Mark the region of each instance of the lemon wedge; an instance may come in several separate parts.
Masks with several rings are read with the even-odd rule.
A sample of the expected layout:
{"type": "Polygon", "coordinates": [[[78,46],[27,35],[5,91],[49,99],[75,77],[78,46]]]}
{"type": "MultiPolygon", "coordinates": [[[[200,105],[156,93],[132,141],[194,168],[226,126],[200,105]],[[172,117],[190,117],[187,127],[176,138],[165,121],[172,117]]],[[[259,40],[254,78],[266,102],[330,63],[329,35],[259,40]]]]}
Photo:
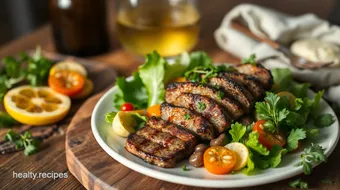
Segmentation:
{"type": "Polygon", "coordinates": [[[225,146],[225,147],[234,152],[236,156],[236,163],[233,170],[236,171],[240,170],[241,169],[246,166],[249,155],[249,152],[247,148],[244,144],[237,142],[232,142],[234,143],[230,143],[226,145],[225,146]]]}
{"type": "Polygon", "coordinates": [[[58,71],[64,70],[77,72],[85,77],[87,77],[87,72],[84,66],[79,63],[78,63],[74,61],[68,60],[64,60],[66,61],[59,62],[55,64],[54,65],[50,70],[50,75],[52,75],[56,73],[58,71]]]}
{"type": "Polygon", "coordinates": [[[122,111],[119,111],[114,118],[112,124],[113,129],[116,134],[122,137],[126,137],[131,133],[135,132],[135,127],[137,126],[137,122],[136,121],[131,115],[131,113],[122,111]]]}
{"type": "Polygon", "coordinates": [[[9,115],[11,115],[13,118],[21,123],[31,125],[45,125],[54,123],[60,120],[66,116],[71,106],[71,102],[69,97],[61,94],[54,91],[48,87],[33,87],[28,85],[26,86],[22,86],[12,89],[5,94],[4,101],[4,106],[9,115]]]}

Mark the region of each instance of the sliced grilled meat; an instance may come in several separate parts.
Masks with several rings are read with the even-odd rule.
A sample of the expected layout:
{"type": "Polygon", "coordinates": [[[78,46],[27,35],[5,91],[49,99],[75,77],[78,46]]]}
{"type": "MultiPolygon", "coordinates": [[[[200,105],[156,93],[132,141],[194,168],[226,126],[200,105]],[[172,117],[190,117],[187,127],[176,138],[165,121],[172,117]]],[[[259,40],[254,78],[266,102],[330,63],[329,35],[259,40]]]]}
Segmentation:
{"type": "Polygon", "coordinates": [[[251,64],[243,64],[235,67],[237,71],[238,71],[241,73],[247,74],[259,79],[259,80],[262,84],[266,90],[268,90],[272,87],[273,83],[273,78],[270,71],[264,68],[262,65],[258,64],[256,66],[251,64]]]}
{"type": "Polygon", "coordinates": [[[135,133],[133,133],[128,136],[128,138],[126,142],[126,150],[147,162],[158,166],[168,168],[176,166],[176,162],[184,158],[184,152],[173,149],[172,150],[168,147],[163,147],[162,145],[155,143],[148,139],[135,133]]]}
{"type": "Polygon", "coordinates": [[[162,105],[161,103],[161,118],[169,122],[179,125],[204,140],[210,140],[214,138],[215,137],[215,133],[214,128],[211,123],[201,116],[186,108],[181,107],[177,107],[173,105],[167,103],[163,103],[162,105]]]}
{"type": "Polygon", "coordinates": [[[156,118],[151,118],[147,123],[145,127],[135,133],[129,135],[126,144],[126,150],[137,156],[141,158],[145,161],[158,166],[167,168],[175,166],[177,162],[190,155],[194,150],[195,146],[197,142],[196,138],[190,133],[184,130],[173,124],[171,124],[163,120],[156,118]]]}
{"type": "Polygon", "coordinates": [[[246,115],[248,116],[244,116],[242,117],[237,121],[246,126],[247,126],[253,123],[254,122],[254,118],[252,116],[246,115]]]}
{"type": "Polygon", "coordinates": [[[242,106],[245,112],[245,113],[249,113],[254,102],[254,100],[250,92],[244,87],[234,80],[230,78],[226,77],[213,77],[208,79],[208,83],[213,86],[216,86],[223,89],[223,90],[231,96],[235,98],[242,106]]]}
{"type": "Polygon", "coordinates": [[[260,99],[265,95],[265,91],[260,81],[256,78],[252,76],[241,73],[235,72],[230,73],[226,72],[222,74],[223,76],[232,78],[233,79],[244,86],[253,96],[256,100],[260,99]]]}
{"type": "MultiPolygon", "coordinates": [[[[146,126],[148,126],[154,129],[170,135],[174,138],[175,137],[185,143],[186,155],[187,156],[189,156],[193,151],[197,142],[197,140],[194,135],[193,135],[185,130],[174,124],[168,122],[160,118],[152,117],[147,122],[146,126]]],[[[173,146],[170,138],[170,141],[166,141],[162,142],[163,146],[173,146]]]]}
{"type": "Polygon", "coordinates": [[[218,90],[208,85],[203,84],[199,84],[191,82],[184,82],[182,83],[171,83],[167,86],[165,98],[166,102],[171,103],[175,101],[182,93],[188,93],[197,94],[201,95],[206,96],[215,101],[221,105],[227,110],[231,117],[231,119],[235,119],[239,117],[244,114],[244,112],[241,105],[234,98],[226,96],[228,95],[222,90],[218,90]]]}
{"type": "Polygon", "coordinates": [[[211,99],[205,96],[199,95],[197,94],[183,93],[173,102],[172,103],[173,105],[186,108],[195,111],[195,112],[200,114],[213,124],[217,132],[220,133],[224,132],[230,125],[230,117],[224,110],[220,105],[211,99]]]}

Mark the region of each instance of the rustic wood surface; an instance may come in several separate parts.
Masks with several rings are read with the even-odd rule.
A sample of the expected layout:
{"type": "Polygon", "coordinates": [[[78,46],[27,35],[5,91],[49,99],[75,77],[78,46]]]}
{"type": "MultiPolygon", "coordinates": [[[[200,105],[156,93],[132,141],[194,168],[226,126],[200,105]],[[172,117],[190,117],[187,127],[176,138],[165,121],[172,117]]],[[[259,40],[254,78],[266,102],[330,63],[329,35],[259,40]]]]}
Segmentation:
{"type": "MultiPolygon", "coordinates": [[[[17,152],[5,155],[0,155],[0,189],[84,189],[83,185],[70,173],[66,165],[65,140],[65,132],[68,125],[64,125],[59,132],[54,135],[44,142],[42,151],[32,156],[24,156],[22,152],[17,152]],[[67,172],[69,178],[49,179],[13,179],[12,174],[13,171],[18,172],[67,172]]],[[[311,12],[326,20],[333,5],[333,0],[290,0],[282,1],[260,0],[218,0],[206,1],[201,0],[200,4],[201,16],[202,14],[200,41],[196,48],[208,52],[216,62],[235,62],[239,60],[228,53],[223,52],[217,47],[213,37],[213,32],[219,25],[225,13],[238,4],[246,2],[253,3],[273,8],[291,14],[296,15],[311,12]]],[[[128,186],[129,182],[134,187],[145,181],[152,185],[140,187],[150,188],[152,186],[164,189],[187,189],[184,186],[168,183],[142,176],[117,163],[112,159],[105,163],[101,159],[107,156],[100,148],[98,144],[94,143],[91,145],[93,152],[80,156],[98,155],[99,164],[95,167],[99,167],[108,175],[106,179],[113,179],[117,182],[116,187],[123,188],[128,186]],[[107,169],[105,171],[106,166],[112,164],[121,170],[113,172],[107,169]],[[126,176],[128,176],[138,182],[125,181],[120,180],[126,176]],[[119,174],[116,177],[113,173],[119,174]]],[[[132,54],[121,49],[115,37],[114,26],[114,0],[109,0],[108,8],[110,11],[109,23],[110,23],[112,51],[99,56],[89,58],[89,59],[103,62],[114,67],[120,75],[129,76],[143,60],[132,54]]],[[[46,25],[30,34],[0,47],[0,58],[9,55],[15,55],[22,51],[33,49],[39,44],[44,50],[53,52],[54,48],[50,26],[46,25]]],[[[309,182],[311,187],[315,189],[340,189],[340,184],[339,167],[337,167],[337,158],[340,153],[339,147],[330,158],[329,163],[319,166],[311,176],[303,177],[309,182]],[[321,184],[319,180],[328,177],[336,182],[333,185],[321,184]]],[[[287,181],[283,181],[272,185],[259,187],[262,189],[288,189],[287,181]]],[[[93,106],[97,99],[92,99],[85,106],[89,109],[93,106]]],[[[88,117],[89,112],[83,113],[84,109],[81,109],[75,118],[82,115],[88,117]]],[[[94,139],[91,133],[84,132],[89,135],[85,138],[86,142],[94,139]]],[[[90,126],[83,125],[85,128],[90,126]]]]}

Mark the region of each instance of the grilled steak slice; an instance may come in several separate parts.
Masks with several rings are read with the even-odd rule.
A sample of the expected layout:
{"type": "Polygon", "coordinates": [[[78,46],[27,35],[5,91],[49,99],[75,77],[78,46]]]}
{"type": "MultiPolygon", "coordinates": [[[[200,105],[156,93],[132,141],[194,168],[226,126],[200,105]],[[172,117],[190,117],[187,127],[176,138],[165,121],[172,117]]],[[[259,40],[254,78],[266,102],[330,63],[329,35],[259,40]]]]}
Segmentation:
{"type": "Polygon", "coordinates": [[[163,120],[156,118],[152,118],[147,122],[146,126],[135,133],[129,135],[126,144],[126,150],[137,156],[141,158],[145,161],[158,166],[163,167],[174,167],[177,162],[190,155],[194,150],[195,146],[197,142],[196,138],[190,133],[184,130],[173,124],[167,122],[163,120]]]}
{"type": "Polygon", "coordinates": [[[265,95],[265,91],[260,81],[256,78],[252,76],[241,73],[236,72],[228,73],[226,72],[222,74],[223,76],[228,77],[236,81],[240,84],[241,84],[252,94],[255,99],[260,99],[265,95]]]}
{"type": "Polygon", "coordinates": [[[214,125],[215,129],[218,133],[221,133],[225,131],[230,125],[230,118],[228,115],[220,105],[206,96],[199,95],[197,94],[183,93],[173,102],[172,103],[173,105],[186,108],[195,111],[195,112],[200,114],[208,120],[214,125]]]}
{"type": "Polygon", "coordinates": [[[170,168],[175,166],[177,161],[181,160],[184,156],[184,151],[172,150],[168,147],[164,147],[160,144],[158,144],[142,136],[135,134],[137,133],[133,133],[128,136],[128,138],[126,142],[126,150],[147,162],[161,167],[170,168]]]}
{"type": "Polygon", "coordinates": [[[254,118],[252,116],[246,115],[248,116],[243,116],[237,121],[240,123],[246,126],[250,125],[254,122],[254,118]]]}
{"type": "Polygon", "coordinates": [[[226,77],[211,77],[213,78],[209,78],[208,83],[213,86],[218,86],[218,87],[223,89],[226,93],[235,98],[242,106],[245,112],[245,113],[249,113],[250,110],[254,102],[253,98],[250,92],[244,87],[238,83],[234,80],[230,78],[226,77]]]}
{"type": "Polygon", "coordinates": [[[177,143],[178,145],[181,141],[182,142],[184,143],[184,147],[186,151],[185,156],[189,156],[194,150],[196,143],[197,145],[197,140],[194,135],[187,131],[182,129],[178,126],[161,119],[162,118],[151,117],[147,122],[146,126],[150,126],[149,127],[166,134],[172,136],[172,138],[166,141],[160,139],[160,143],[164,146],[170,146],[175,147],[172,142],[179,142],[177,143]],[[176,139],[178,140],[173,141],[171,140],[176,139]]]}
{"type": "Polygon", "coordinates": [[[215,137],[215,133],[214,128],[211,123],[201,116],[188,109],[181,107],[177,107],[167,103],[163,103],[162,105],[161,103],[161,118],[169,122],[179,125],[204,140],[210,140],[214,138],[215,137]]]}
{"type": "Polygon", "coordinates": [[[273,83],[273,78],[270,71],[264,68],[262,65],[258,64],[256,66],[251,64],[243,64],[235,67],[237,71],[238,71],[241,73],[247,74],[259,79],[259,80],[266,90],[268,90],[272,87],[273,83]]]}
{"type": "Polygon", "coordinates": [[[189,93],[202,95],[208,97],[221,105],[227,110],[231,117],[231,119],[235,119],[239,117],[244,114],[242,107],[236,100],[232,98],[227,96],[223,90],[218,90],[208,85],[203,84],[199,84],[191,82],[184,82],[180,83],[171,83],[167,86],[165,98],[166,102],[171,103],[175,101],[182,93],[189,93]]]}

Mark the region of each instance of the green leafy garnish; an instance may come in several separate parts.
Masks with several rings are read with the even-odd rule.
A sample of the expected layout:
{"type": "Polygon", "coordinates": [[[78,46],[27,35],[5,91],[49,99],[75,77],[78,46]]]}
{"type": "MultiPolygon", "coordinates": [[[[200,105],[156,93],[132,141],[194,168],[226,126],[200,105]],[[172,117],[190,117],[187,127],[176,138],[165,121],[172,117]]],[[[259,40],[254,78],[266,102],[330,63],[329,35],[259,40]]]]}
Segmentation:
{"type": "Polygon", "coordinates": [[[249,155],[247,160],[247,164],[245,168],[241,170],[243,171],[242,172],[246,175],[252,175],[256,173],[255,163],[254,163],[252,159],[253,159],[253,155],[251,150],[249,150],[249,155]]]}
{"type": "Polygon", "coordinates": [[[133,104],[136,109],[146,108],[148,103],[148,95],[145,87],[140,77],[138,72],[133,74],[133,79],[129,81],[122,77],[118,77],[116,80],[116,83],[118,90],[113,96],[113,99],[115,107],[115,111],[119,111],[120,110],[120,106],[126,102],[129,102],[133,104]]]}
{"type": "Polygon", "coordinates": [[[106,113],[105,116],[105,121],[110,124],[112,124],[113,120],[117,113],[118,112],[108,112],[110,113],[106,113]]]}
{"type": "Polygon", "coordinates": [[[327,162],[327,158],[324,152],[326,150],[319,145],[315,144],[312,143],[310,148],[306,148],[304,151],[304,152],[300,157],[302,161],[295,165],[296,166],[303,166],[303,170],[306,175],[312,174],[311,173],[313,164],[315,164],[321,161],[322,162],[327,162]]]}
{"type": "Polygon", "coordinates": [[[274,168],[278,166],[281,162],[282,157],[287,151],[287,150],[277,145],[274,145],[270,151],[270,153],[266,156],[254,154],[254,159],[253,157],[256,166],[261,169],[274,168]]]}
{"type": "Polygon", "coordinates": [[[300,140],[302,140],[306,138],[306,131],[304,129],[298,128],[296,129],[292,129],[287,139],[287,147],[288,151],[290,151],[295,150],[298,146],[299,139],[300,140]]]}
{"type": "Polygon", "coordinates": [[[241,138],[243,137],[247,130],[247,127],[237,122],[231,125],[231,130],[230,128],[229,132],[232,137],[233,142],[240,142],[241,138]]]}
{"type": "Polygon", "coordinates": [[[243,64],[249,64],[256,65],[256,56],[257,55],[253,54],[251,55],[247,58],[243,58],[241,62],[243,64]]]}
{"type": "Polygon", "coordinates": [[[257,131],[254,131],[249,134],[249,137],[245,144],[247,144],[245,145],[252,149],[258,153],[262,155],[269,155],[269,150],[258,141],[259,135],[257,131]]]}
{"type": "Polygon", "coordinates": [[[278,130],[279,124],[282,121],[287,117],[289,113],[290,113],[288,109],[284,108],[282,109],[278,106],[281,98],[275,94],[270,92],[269,91],[266,95],[265,100],[264,102],[257,102],[255,106],[259,118],[263,120],[267,120],[267,121],[264,125],[266,130],[273,133],[274,132],[278,130]]]}
{"type": "Polygon", "coordinates": [[[9,115],[7,113],[1,112],[0,113],[0,128],[11,127],[17,124],[19,123],[9,115]]]}
{"type": "Polygon", "coordinates": [[[224,97],[224,93],[222,91],[218,91],[218,97],[220,100],[224,97]]]}
{"type": "Polygon", "coordinates": [[[201,110],[201,112],[205,110],[206,108],[206,107],[205,103],[201,102],[198,102],[198,108],[200,112],[201,110]]]}
{"type": "Polygon", "coordinates": [[[163,80],[164,80],[166,60],[160,56],[157,52],[152,52],[154,53],[148,54],[146,56],[146,62],[142,65],[139,67],[138,72],[143,83],[147,91],[148,95],[148,107],[161,103],[164,101],[164,93],[165,93],[163,80]]]}
{"type": "Polygon", "coordinates": [[[135,120],[137,124],[137,126],[135,126],[135,130],[138,130],[144,127],[146,122],[147,122],[147,117],[145,116],[143,116],[137,113],[132,113],[131,115],[135,120]]]}
{"type": "Polygon", "coordinates": [[[186,165],[184,165],[180,168],[182,168],[182,171],[189,171],[189,170],[186,165]]]}
{"type": "Polygon", "coordinates": [[[40,141],[34,138],[29,131],[27,131],[22,135],[17,133],[12,130],[8,130],[5,136],[5,139],[15,144],[16,145],[16,149],[24,149],[24,154],[27,155],[31,155],[39,151],[40,147],[40,141]]]}
{"type": "Polygon", "coordinates": [[[184,115],[185,120],[189,120],[191,118],[190,114],[186,113],[184,115]]]}
{"type": "Polygon", "coordinates": [[[316,127],[321,128],[327,127],[333,124],[335,121],[333,117],[333,115],[329,114],[324,114],[322,115],[318,115],[320,116],[316,117],[313,123],[316,127]]]}
{"type": "Polygon", "coordinates": [[[36,53],[32,57],[23,52],[19,58],[15,58],[10,56],[3,58],[4,69],[1,71],[0,78],[0,99],[2,100],[6,92],[14,86],[23,81],[28,81],[31,85],[35,86],[40,85],[46,83],[49,72],[52,65],[51,61],[41,55],[40,48],[37,48],[36,53]]]}
{"type": "Polygon", "coordinates": [[[308,183],[304,181],[300,178],[297,179],[290,182],[289,183],[290,186],[294,188],[307,189],[308,189],[308,183]]]}

